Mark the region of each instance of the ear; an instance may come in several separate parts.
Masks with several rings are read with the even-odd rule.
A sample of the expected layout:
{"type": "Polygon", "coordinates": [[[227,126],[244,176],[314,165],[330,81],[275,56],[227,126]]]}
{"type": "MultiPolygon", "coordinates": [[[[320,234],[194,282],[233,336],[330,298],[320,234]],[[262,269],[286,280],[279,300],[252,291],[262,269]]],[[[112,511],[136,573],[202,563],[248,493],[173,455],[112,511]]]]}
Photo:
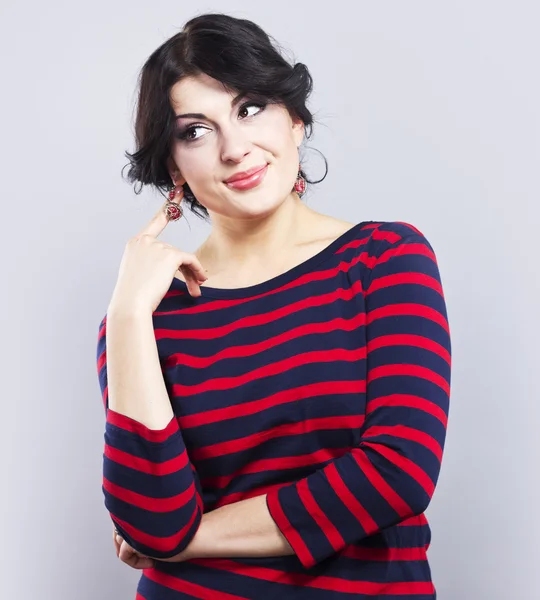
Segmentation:
{"type": "Polygon", "coordinates": [[[293,121],[293,133],[295,140],[296,146],[299,147],[303,141],[305,130],[304,122],[300,119],[293,121]]]}
{"type": "Polygon", "coordinates": [[[184,183],[186,181],[182,177],[179,169],[173,159],[169,156],[166,162],[167,169],[171,178],[175,185],[179,185],[184,183]]]}

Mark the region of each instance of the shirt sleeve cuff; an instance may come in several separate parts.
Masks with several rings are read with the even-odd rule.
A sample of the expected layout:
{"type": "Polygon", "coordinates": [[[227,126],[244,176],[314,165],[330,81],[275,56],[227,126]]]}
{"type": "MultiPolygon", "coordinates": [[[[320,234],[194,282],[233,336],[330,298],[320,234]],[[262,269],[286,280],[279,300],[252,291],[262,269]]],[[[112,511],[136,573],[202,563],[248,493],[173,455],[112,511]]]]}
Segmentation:
{"type": "Polygon", "coordinates": [[[157,443],[164,442],[179,430],[178,420],[174,414],[169,423],[162,429],[157,430],[148,428],[147,426],[125,415],[108,408],[106,422],[121,429],[137,435],[148,441],[157,443]]]}
{"type": "Polygon", "coordinates": [[[280,495],[287,486],[281,486],[283,487],[271,489],[266,496],[266,501],[269,512],[281,532],[287,540],[303,566],[308,569],[314,566],[317,562],[303,539],[298,532],[293,526],[284,511],[282,505],[280,495]]]}

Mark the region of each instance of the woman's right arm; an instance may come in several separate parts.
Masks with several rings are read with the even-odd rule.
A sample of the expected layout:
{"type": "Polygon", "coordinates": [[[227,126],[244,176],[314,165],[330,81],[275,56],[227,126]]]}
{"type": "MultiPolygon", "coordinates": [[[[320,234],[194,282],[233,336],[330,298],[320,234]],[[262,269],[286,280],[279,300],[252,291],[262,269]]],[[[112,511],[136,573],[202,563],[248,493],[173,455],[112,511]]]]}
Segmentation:
{"type": "Polygon", "coordinates": [[[97,350],[97,369],[106,415],[104,452],[103,457],[103,490],[106,507],[121,536],[139,553],[157,558],[170,558],[180,553],[189,543],[198,529],[203,513],[202,494],[198,477],[189,459],[181,432],[172,408],[164,380],[156,344],[151,313],[109,309],[100,326],[97,350]]]}

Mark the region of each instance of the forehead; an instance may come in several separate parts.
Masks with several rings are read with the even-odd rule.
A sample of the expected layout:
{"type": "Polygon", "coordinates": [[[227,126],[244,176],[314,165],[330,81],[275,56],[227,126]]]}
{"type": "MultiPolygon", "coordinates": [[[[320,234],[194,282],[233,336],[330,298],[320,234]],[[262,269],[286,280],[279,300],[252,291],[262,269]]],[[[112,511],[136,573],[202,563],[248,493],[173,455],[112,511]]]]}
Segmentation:
{"type": "Polygon", "coordinates": [[[191,112],[191,109],[199,111],[206,106],[211,106],[222,102],[229,103],[236,94],[234,91],[228,91],[222,83],[205,74],[198,74],[200,75],[187,77],[174,84],[170,92],[170,99],[172,108],[176,111],[191,112]]]}

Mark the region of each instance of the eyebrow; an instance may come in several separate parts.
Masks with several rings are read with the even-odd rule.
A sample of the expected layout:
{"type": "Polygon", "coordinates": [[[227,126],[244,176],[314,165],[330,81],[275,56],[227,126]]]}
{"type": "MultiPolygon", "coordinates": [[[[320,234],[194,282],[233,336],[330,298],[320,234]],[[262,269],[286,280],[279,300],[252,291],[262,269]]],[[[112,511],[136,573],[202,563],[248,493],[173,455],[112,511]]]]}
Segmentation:
{"type": "MultiPolygon", "coordinates": [[[[211,120],[207,116],[202,113],[185,113],[183,114],[175,115],[175,120],[182,118],[194,118],[198,119],[211,120]]],[[[231,103],[231,106],[234,107],[240,102],[240,100],[246,96],[246,93],[242,92],[234,97],[231,103]]]]}

